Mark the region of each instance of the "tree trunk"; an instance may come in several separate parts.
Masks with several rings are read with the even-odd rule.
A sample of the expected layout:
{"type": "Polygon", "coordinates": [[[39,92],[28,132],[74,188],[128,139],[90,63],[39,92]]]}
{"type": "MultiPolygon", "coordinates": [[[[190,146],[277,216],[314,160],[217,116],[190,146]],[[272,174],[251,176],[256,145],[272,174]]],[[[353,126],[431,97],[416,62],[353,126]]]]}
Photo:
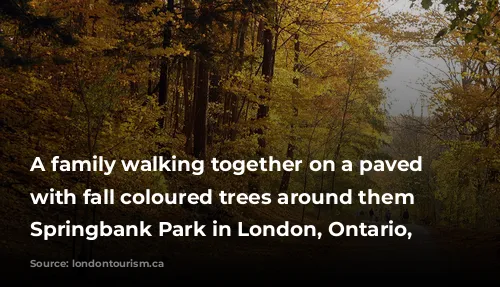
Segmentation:
{"type": "MultiPolygon", "coordinates": [[[[329,130],[326,140],[324,144],[323,157],[323,158],[321,159],[326,160],[328,147],[328,144],[332,135],[334,127],[334,124],[331,124],[329,130]]],[[[323,193],[324,185],[325,174],[325,170],[323,169],[321,172],[320,191],[320,193],[323,193]]],[[[317,220],[319,220],[320,219],[321,205],[318,206],[317,220]]]]}
{"type": "MultiPolygon", "coordinates": [[[[219,75],[215,72],[211,74],[210,78],[209,99],[209,103],[220,103],[221,99],[220,98],[220,89],[219,85],[220,79],[219,75]]],[[[217,123],[217,119],[224,114],[214,113],[213,117],[207,118],[207,145],[211,147],[214,142],[214,134],[218,133],[217,123]]]]}
{"type": "MultiPolygon", "coordinates": [[[[264,121],[267,117],[269,112],[269,108],[267,104],[270,92],[270,88],[266,87],[263,95],[259,97],[260,102],[258,107],[257,116],[258,127],[255,133],[259,135],[258,140],[259,149],[257,151],[257,156],[262,156],[265,154],[266,142],[264,135],[266,126],[264,121]]],[[[270,27],[266,27],[263,32],[262,40],[263,42],[263,52],[262,71],[262,75],[267,83],[270,84],[272,79],[273,48],[272,41],[273,43],[273,35],[270,27]]],[[[257,173],[251,173],[252,178],[249,182],[249,190],[252,192],[258,193],[260,188],[257,173]]],[[[259,25],[259,32],[261,27],[259,25]]]]}
{"type": "MultiPolygon", "coordinates": [[[[299,34],[297,33],[294,38],[295,38],[295,42],[294,49],[295,53],[294,60],[294,67],[293,69],[296,74],[299,69],[299,63],[300,47],[299,34]]],[[[287,158],[293,161],[295,148],[294,141],[294,125],[292,120],[290,128],[291,137],[287,149],[287,158]]],[[[287,193],[291,175],[291,171],[284,171],[283,174],[280,186],[280,192],[287,193]]],[[[295,104],[294,98],[292,92],[292,102],[294,118],[298,116],[298,110],[295,104]]],[[[297,76],[294,76],[293,82],[298,90],[299,84],[299,80],[297,76]]]]}
{"type": "MultiPolygon", "coordinates": [[[[165,107],[167,103],[168,87],[169,61],[167,58],[163,57],[161,61],[160,69],[159,90],[158,99],[158,103],[162,111],[162,115],[159,120],[159,128],[163,129],[165,122],[165,116],[166,112],[165,107]]],[[[163,37],[163,41],[162,46],[164,49],[171,46],[172,31],[171,28],[172,24],[170,20],[164,26],[163,37]]],[[[174,0],[168,0],[167,5],[167,9],[170,13],[174,12],[174,0]]]]}
{"type": "MultiPolygon", "coordinates": [[[[351,102],[351,95],[353,87],[354,75],[354,69],[355,65],[353,65],[353,70],[351,75],[349,79],[349,85],[347,93],[345,99],[343,110],[343,112],[338,140],[335,151],[333,160],[336,166],[337,165],[337,161],[340,155],[341,149],[343,143],[347,122],[346,122],[349,106],[351,102]]],[[[337,168],[336,167],[332,173],[332,179],[331,192],[333,193],[335,192],[335,188],[336,172],[337,168]]],[[[331,210],[333,210],[333,203],[331,206],[331,210]]]]}
{"type": "MultiPolygon", "coordinates": [[[[193,147],[193,139],[192,135],[193,131],[193,124],[194,120],[193,113],[192,102],[190,98],[193,91],[192,87],[193,87],[194,60],[191,56],[187,56],[184,62],[183,86],[184,100],[184,133],[186,138],[185,149],[186,154],[191,155],[193,147]]],[[[191,97],[194,99],[194,96],[191,97]]]]}
{"type": "Polygon", "coordinates": [[[182,68],[180,63],[178,63],[177,66],[177,73],[175,83],[174,103],[172,115],[173,128],[172,133],[172,137],[174,138],[176,137],[179,125],[180,105],[180,96],[178,87],[179,87],[181,76],[181,70],[182,68]]]}
{"type": "MultiPolygon", "coordinates": [[[[315,132],[317,127],[319,123],[319,120],[314,126],[313,130],[312,131],[311,136],[309,139],[308,145],[307,156],[305,164],[305,166],[308,166],[309,164],[311,153],[311,144],[314,137],[315,132]]],[[[307,191],[307,182],[308,168],[306,168],[305,167],[304,172],[303,192],[304,193],[308,192],[307,191]]],[[[305,212],[306,206],[304,203],[302,210],[301,224],[305,223],[304,222],[305,216],[305,212]]]]}
{"type": "MultiPolygon", "coordinates": [[[[272,32],[270,28],[266,28],[263,33],[264,49],[263,55],[262,74],[266,82],[270,83],[272,79],[273,48],[272,41],[273,43],[273,36],[272,32]]],[[[267,104],[269,97],[270,90],[268,86],[265,92],[266,96],[260,96],[260,101],[257,113],[257,119],[260,120],[267,118],[269,112],[269,108],[267,104]]],[[[262,155],[266,146],[266,141],[264,137],[265,124],[260,122],[260,126],[257,130],[257,132],[260,136],[258,142],[259,142],[260,154],[262,155]]]]}
{"type": "Polygon", "coordinates": [[[197,76],[195,89],[194,110],[194,127],[193,131],[194,141],[194,145],[193,152],[195,157],[199,159],[205,159],[207,143],[207,113],[209,94],[209,69],[207,61],[202,54],[198,54],[197,65],[197,76]]]}
{"type": "MultiPolygon", "coordinates": [[[[244,12],[241,17],[241,21],[237,36],[236,45],[236,52],[238,55],[238,60],[237,65],[235,69],[237,71],[241,70],[241,68],[244,62],[245,42],[246,35],[248,28],[249,22],[248,13],[244,12]]],[[[240,105],[240,100],[238,95],[232,94],[230,99],[231,107],[231,122],[232,126],[231,131],[231,140],[236,140],[237,136],[237,129],[235,126],[239,119],[240,111],[239,107],[240,105]]]]}

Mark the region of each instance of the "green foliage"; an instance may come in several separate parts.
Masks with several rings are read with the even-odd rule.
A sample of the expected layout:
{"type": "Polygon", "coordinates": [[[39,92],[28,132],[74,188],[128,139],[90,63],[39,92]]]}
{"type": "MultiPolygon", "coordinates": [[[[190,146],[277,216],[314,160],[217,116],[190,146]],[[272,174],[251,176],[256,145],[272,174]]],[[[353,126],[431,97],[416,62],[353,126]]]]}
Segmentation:
{"type": "MultiPolygon", "coordinates": [[[[464,39],[467,43],[474,40],[483,41],[488,41],[488,38],[492,36],[498,37],[498,30],[494,26],[492,15],[497,14],[499,9],[498,0],[486,0],[488,1],[476,0],[471,1],[465,0],[444,0],[438,1],[426,0],[422,0],[421,3],[422,8],[429,10],[432,6],[433,3],[439,3],[439,5],[444,6],[446,13],[451,16],[451,20],[449,23],[449,27],[440,31],[435,37],[435,42],[440,41],[445,34],[456,29],[464,33],[464,39]]],[[[417,0],[411,0],[413,5],[417,0]]]]}
{"type": "Polygon", "coordinates": [[[495,158],[499,155],[493,149],[481,147],[478,143],[470,142],[453,142],[451,148],[442,155],[433,165],[437,178],[437,187],[436,194],[437,198],[443,202],[445,207],[444,211],[442,215],[442,220],[452,224],[470,226],[470,225],[481,226],[494,222],[494,215],[489,212],[493,202],[497,202],[497,198],[494,195],[498,184],[491,181],[491,168],[498,168],[495,158]]]}

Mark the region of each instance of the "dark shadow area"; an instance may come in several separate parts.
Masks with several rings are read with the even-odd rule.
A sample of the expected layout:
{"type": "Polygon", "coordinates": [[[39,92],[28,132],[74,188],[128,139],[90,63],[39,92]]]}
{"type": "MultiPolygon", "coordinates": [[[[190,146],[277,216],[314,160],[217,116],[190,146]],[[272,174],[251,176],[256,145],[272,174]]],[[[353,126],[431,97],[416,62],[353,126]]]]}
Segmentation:
{"type": "Polygon", "coordinates": [[[42,251],[28,256],[20,256],[13,254],[1,261],[9,263],[3,268],[8,271],[5,278],[18,282],[34,283],[43,281],[50,282],[116,282],[132,283],[151,282],[185,282],[209,280],[217,278],[217,281],[246,280],[288,281],[299,280],[321,280],[325,282],[342,281],[352,276],[353,280],[363,279],[364,276],[387,280],[436,280],[436,282],[453,282],[461,280],[494,280],[498,281],[498,272],[500,265],[498,249],[487,250],[486,245],[467,248],[450,247],[454,242],[444,242],[446,238],[429,232],[423,226],[411,226],[415,233],[411,240],[396,238],[350,238],[295,240],[285,238],[281,240],[257,238],[206,238],[181,241],[173,238],[166,238],[162,250],[151,250],[137,242],[121,252],[106,250],[107,255],[96,253],[94,260],[137,261],[163,261],[164,268],[28,268],[30,260],[72,260],[67,257],[50,256],[42,251]]]}

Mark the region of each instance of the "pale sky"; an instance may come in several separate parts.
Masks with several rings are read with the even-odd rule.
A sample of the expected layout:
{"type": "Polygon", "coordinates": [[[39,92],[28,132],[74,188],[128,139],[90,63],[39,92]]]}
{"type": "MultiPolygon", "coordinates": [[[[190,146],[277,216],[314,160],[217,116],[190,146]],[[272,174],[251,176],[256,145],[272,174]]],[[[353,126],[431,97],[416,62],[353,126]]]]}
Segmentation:
{"type": "MultiPolygon", "coordinates": [[[[420,96],[421,92],[417,91],[422,89],[418,82],[427,76],[429,71],[436,71],[434,67],[438,67],[442,66],[441,61],[437,60],[427,60],[423,63],[419,58],[419,53],[415,51],[410,54],[393,60],[390,69],[392,73],[382,85],[386,89],[388,89],[388,100],[391,106],[388,108],[391,115],[396,115],[408,112],[411,106],[415,105],[415,113],[419,116],[421,107],[420,96]]],[[[389,12],[394,11],[409,11],[411,3],[409,0],[382,0],[389,12]]],[[[424,107],[424,116],[427,110],[424,107]]],[[[411,10],[416,11],[413,7],[411,10]]]]}

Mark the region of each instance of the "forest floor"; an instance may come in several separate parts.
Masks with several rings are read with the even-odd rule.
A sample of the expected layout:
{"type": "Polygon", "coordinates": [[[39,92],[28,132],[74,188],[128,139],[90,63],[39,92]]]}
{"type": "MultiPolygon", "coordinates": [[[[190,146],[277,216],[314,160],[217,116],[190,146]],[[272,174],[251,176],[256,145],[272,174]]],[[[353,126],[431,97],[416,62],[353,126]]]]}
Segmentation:
{"type": "MultiPolygon", "coordinates": [[[[393,277],[411,274],[455,274],[486,278],[491,275],[497,278],[500,267],[500,241],[498,229],[479,231],[408,224],[414,236],[409,240],[405,237],[345,237],[333,238],[326,234],[328,224],[333,221],[341,221],[347,224],[356,223],[352,217],[334,218],[326,216],[324,220],[317,221],[315,209],[306,213],[304,224],[315,224],[325,234],[322,240],[310,237],[285,238],[213,237],[184,238],[166,237],[132,238],[103,238],[94,242],[92,255],[95,260],[128,260],[163,261],[166,268],[116,268],[112,269],[96,268],[90,269],[86,278],[99,280],[123,278],[127,282],[143,282],[144,278],[155,280],[163,278],[189,280],[221,275],[225,278],[240,275],[250,279],[262,277],[282,278],[281,274],[287,278],[330,278],[334,275],[353,274],[382,274],[393,277]]],[[[12,278],[34,279],[39,278],[74,278],[75,272],[69,268],[63,272],[59,269],[29,269],[30,278],[25,276],[30,260],[72,260],[72,238],[56,238],[46,241],[28,236],[30,221],[61,222],[71,215],[71,207],[57,209],[41,210],[25,203],[29,201],[11,193],[4,193],[7,200],[0,202],[0,214],[2,233],[0,253],[4,264],[12,278]]],[[[286,220],[300,224],[303,209],[298,206],[242,207],[220,221],[227,222],[243,221],[249,224],[279,224],[286,220]]],[[[127,212],[123,210],[103,209],[97,212],[98,219],[121,223],[131,223],[142,219],[151,224],[160,221],[171,221],[177,223],[186,223],[204,218],[193,218],[193,213],[178,207],[161,212],[127,212]]],[[[77,242],[78,250],[81,243],[77,242]]]]}

